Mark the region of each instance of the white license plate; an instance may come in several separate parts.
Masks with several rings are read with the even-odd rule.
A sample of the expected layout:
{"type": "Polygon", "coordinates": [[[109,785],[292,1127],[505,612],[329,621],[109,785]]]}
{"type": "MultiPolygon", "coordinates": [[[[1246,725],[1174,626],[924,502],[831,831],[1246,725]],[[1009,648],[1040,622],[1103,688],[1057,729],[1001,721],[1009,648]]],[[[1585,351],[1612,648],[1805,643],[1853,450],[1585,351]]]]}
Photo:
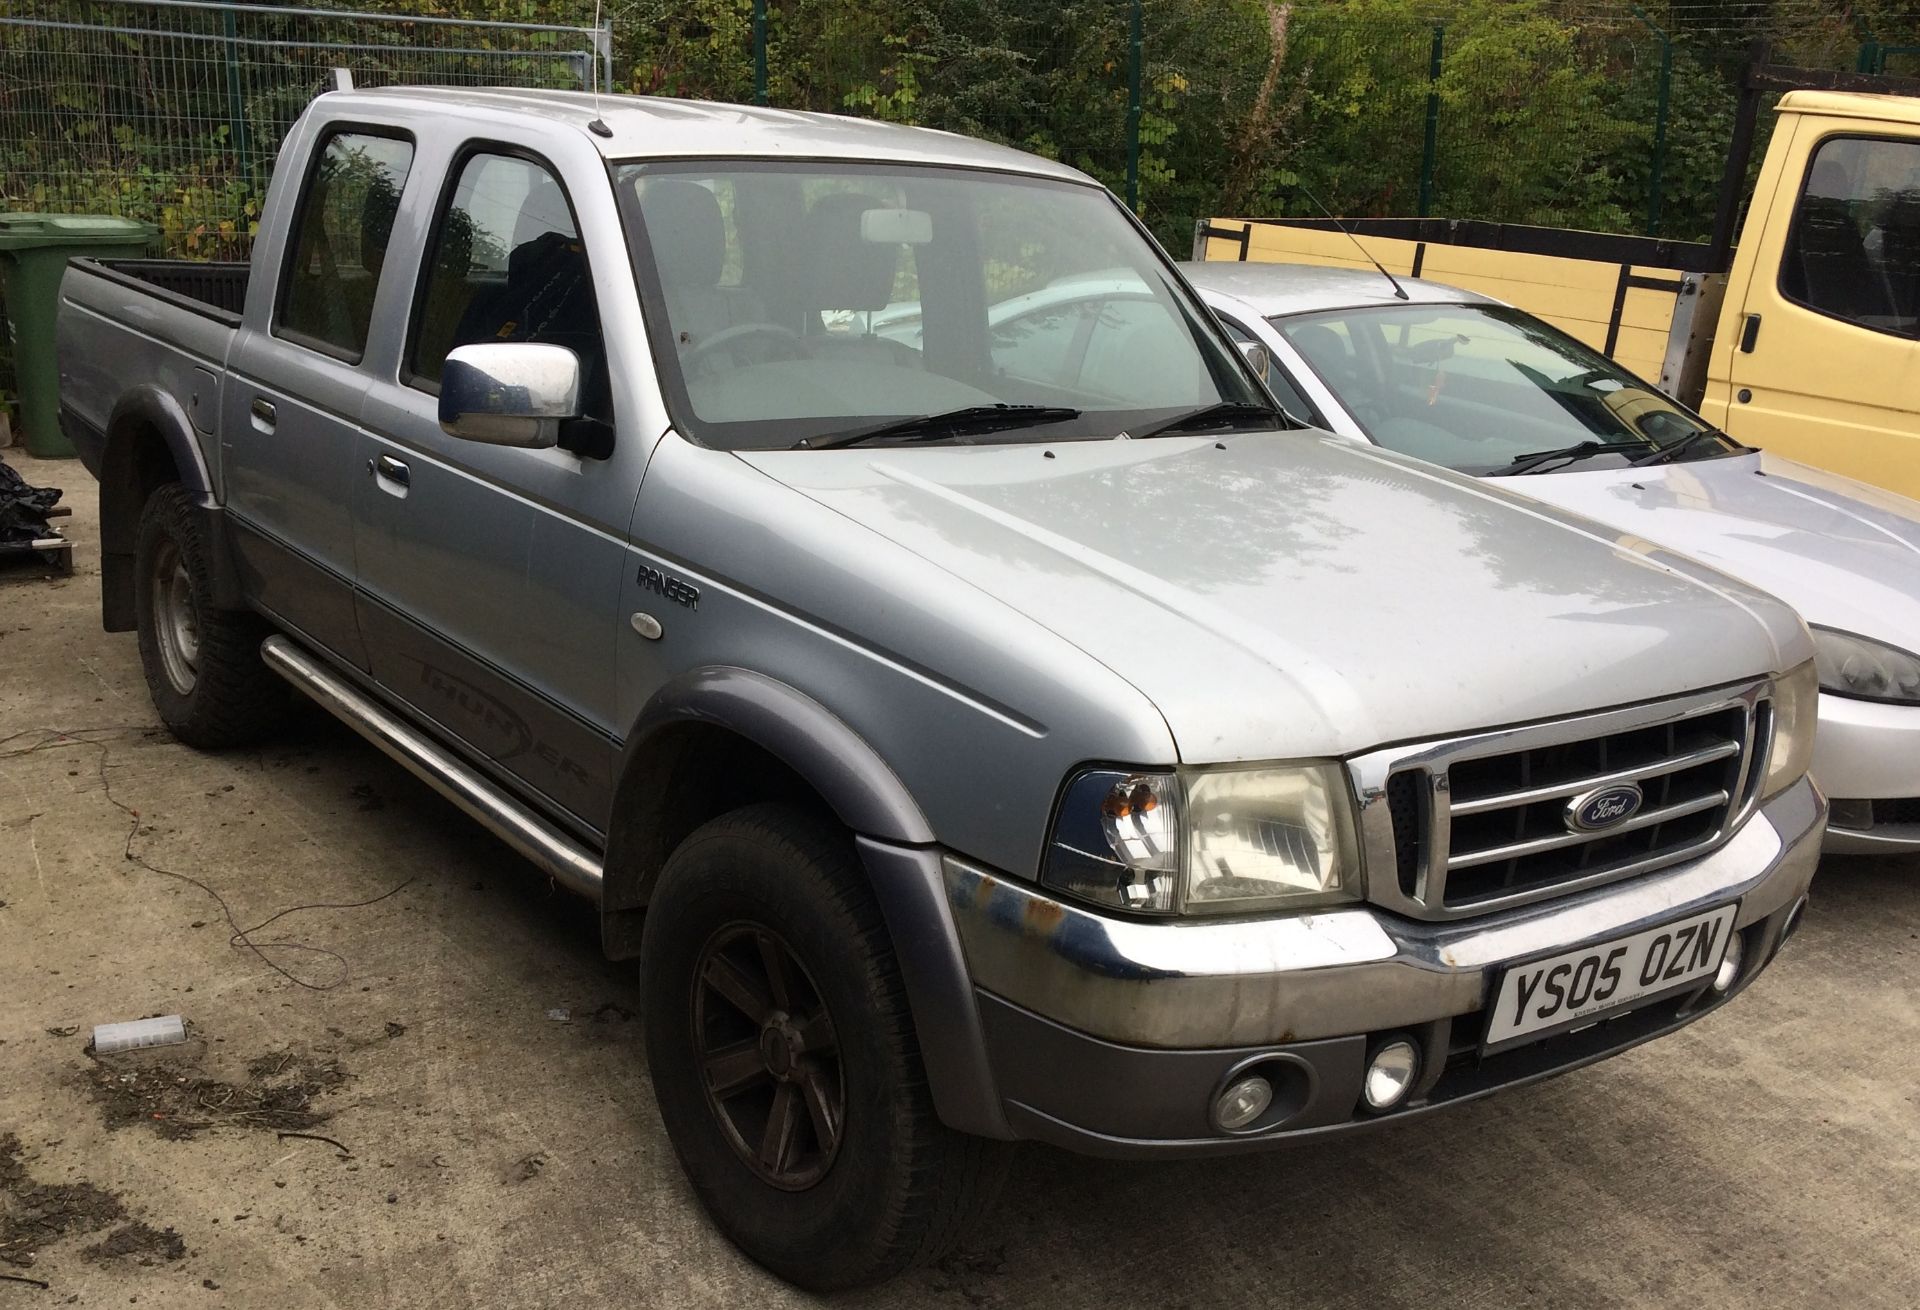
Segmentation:
{"type": "Polygon", "coordinates": [[[1728,906],[1622,938],[1511,967],[1504,973],[1483,1043],[1488,1049],[1621,1010],[1644,998],[1681,989],[1717,971],[1732,933],[1737,906],[1728,906]]]}

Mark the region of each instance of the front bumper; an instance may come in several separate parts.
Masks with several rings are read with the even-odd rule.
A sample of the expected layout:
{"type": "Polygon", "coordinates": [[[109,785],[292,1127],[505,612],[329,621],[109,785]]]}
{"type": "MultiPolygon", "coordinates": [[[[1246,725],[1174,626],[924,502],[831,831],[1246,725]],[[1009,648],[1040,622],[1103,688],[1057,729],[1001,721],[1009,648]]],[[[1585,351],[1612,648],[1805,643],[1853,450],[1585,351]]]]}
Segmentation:
{"type": "Polygon", "coordinates": [[[1112,1155],[1208,1154],[1246,1150],[1385,1122],[1591,1062],[1691,1021],[1745,986],[1774,956],[1814,873],[1826,814],[1820,792],[1805,779],[1763,806],[1729,841],[1705,856],[1628,881],[1509,912],[1444,923],[1419,922],[1360,907],[1281,919],[1152,923],[1112,918],[1067,904],[949,856],[943,866],[948,903],[974,985],[992,1077],[1013,1132],[1085,1152],[1112,1155]],[[1745,950],[1742,976],[1725,996],[1701,989],[1482,1060],[1476,1051],[1489,985],[1505,964],[1635,932],[1733,901],[1745,950]],[[1256,1059],[1297,1071],[1289,1115],[1260,1133],[1231,1136],[1212,1127],[1208,1110],[1229,1074],[1256,1059]],[[1386,1034],[1410,1037],[1423,1052],[1422,1074],[1404,1109],[1373,1116],[1358,1107],[1368,1049],[1386,1034]]]}
{"type": "Polygon", "coordinates": [[[1884,704],[1823,693],[1819,698],[1813,774],[1822,790],[1835,801],[1824,849],[1839,854],[1895,854],[1920,852],[1920,707],[1884,704]],[[1866,804],[1872,802],[1904,801],[1900,806],[1866,804]]]}

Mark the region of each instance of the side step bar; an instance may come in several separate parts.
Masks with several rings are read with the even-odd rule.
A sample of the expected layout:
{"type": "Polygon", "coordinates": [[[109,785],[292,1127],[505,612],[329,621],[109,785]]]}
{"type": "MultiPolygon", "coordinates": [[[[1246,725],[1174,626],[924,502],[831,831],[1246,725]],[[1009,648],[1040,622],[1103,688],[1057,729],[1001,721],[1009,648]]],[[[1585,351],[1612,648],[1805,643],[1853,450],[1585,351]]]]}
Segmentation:
{"type": "Polygon", "coordinates": [[[261,655],[267,666],[508,844],[567,889],[597,901],[602,893],[603,866],[595,856],[431,739],[379,705],[285,636],[273,635],[262,642],[261,655]]]}

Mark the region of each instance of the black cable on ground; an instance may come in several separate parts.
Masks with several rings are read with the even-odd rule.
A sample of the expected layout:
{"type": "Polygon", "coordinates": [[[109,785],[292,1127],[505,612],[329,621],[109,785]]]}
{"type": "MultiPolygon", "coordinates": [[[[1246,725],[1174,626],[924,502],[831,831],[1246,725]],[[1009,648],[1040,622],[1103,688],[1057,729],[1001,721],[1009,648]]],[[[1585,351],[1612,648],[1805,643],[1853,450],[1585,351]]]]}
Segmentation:
{"type": "Polygon", "coordinates": [[[15,758],[45,750],[87,745],[98,749],[98,774],[106,800],[128,817],[130,824],[123,847],[123,859],[153,873],[188,884],[210,897],[219,907],[231,931],[228,945],[246,948],[264,964],[297,986],[316,991],[331,991],[346,982],[352,974],[346,957],[330,949],[296,941],[255,942],[251,935],[287,916],[310,910],[340,910],[367,907],[394,896],[417,879],[410,876],[388,890],[365,900],[342,903],[306,903],[281,910],[251,927],[242,929],[228,901],[219,891],[197,877],[153,863],[133,847],[141,825],[141,813],[114,795],[108,771],[109,749],[107,740],[95,740],[84,733],[106,733],[116,735],[148,730],[138,726],[78,730],[74,732],[50,729],[30,729],[0,739],[0,748],[27,737],[40,736],[38,743],[22,749],[0,751],[0,759],[15,758]],[[331,959],[339,966],[339,976],[329,982],[314,982],[299,976],[269,957],[263,948],[303,951],[331,959]]]}

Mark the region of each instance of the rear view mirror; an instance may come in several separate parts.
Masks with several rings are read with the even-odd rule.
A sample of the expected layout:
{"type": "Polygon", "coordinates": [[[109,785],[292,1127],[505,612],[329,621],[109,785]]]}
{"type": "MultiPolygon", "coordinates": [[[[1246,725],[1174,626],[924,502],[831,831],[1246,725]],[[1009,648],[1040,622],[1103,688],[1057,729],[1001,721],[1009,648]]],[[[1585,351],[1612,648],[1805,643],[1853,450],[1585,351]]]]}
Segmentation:
{"type": "Polygon", "coordinates": [[[579,417],[581,369],[577,354],[565,347],[537,343],[487,342],[456,347],[446,358],[440,380],[439,423],[447,435],[481,443],[526,448],[548,448],[557,445],[562,422],[579,417]]]}
{"type": "Polygon", "coordinates": [[[1247,341],[1238,343],[1240,352],[1248,364],[1263,381],[1269,377],[1270,361],[1268,353],[1264,346],[1256,342],[1247,341]]]}
{"type": "Polygon", "coordinates": [[[932,239],[931,213],[923,210],[875,208],[861,213],[860,235],[864,242],[879,244],[899,244],[918,245],[930,243],[932,239]]]}

